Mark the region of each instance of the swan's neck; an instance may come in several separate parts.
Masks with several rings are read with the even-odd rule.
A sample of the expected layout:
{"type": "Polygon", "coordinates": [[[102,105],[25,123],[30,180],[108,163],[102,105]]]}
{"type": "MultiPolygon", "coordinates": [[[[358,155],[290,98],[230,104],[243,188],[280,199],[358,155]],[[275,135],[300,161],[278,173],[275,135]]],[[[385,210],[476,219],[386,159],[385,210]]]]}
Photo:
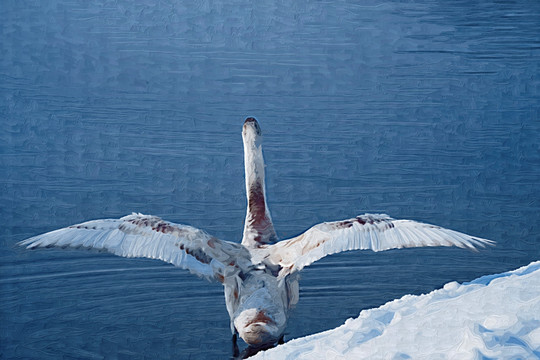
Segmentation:
{"type": "Polygon", "coordinates": [[[264,161],[260,142],[260,138],[244,138],[244,153],[245,171],[246,191],[248,204],[243,237],[242,244],[246,246],[257,247],[255,246],[274,242],[277,238],[265,199],[265,178],[264,161]]]}

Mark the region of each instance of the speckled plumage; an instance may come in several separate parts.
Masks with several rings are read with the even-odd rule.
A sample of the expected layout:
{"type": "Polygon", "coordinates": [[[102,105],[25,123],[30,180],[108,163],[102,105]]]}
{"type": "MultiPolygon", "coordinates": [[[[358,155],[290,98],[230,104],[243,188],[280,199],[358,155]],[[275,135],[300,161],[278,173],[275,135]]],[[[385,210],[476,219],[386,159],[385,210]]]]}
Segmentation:
{"type": "Polygon", "coordinates": [[[278,242],[266,201],[264,177],[264,161],[262,152],[260,127],[254,118],[248,118],[244,123],[243,132],[246,190],[248,203],[243,238],[240,244],[219,239],[191,226],[171,223],[151,215],[133,214],[117,219],[95,220],[57,230],[25,240],[20,243],[28,248],[56,246],[88,248],[102,250],[124,257],[143,257],[161,260],[182,268],[207,279],[221,282],[224,286],[227,309],[231,320],[231,331],[239,333],[240,337],[250,345],[259,346],[276,342],[284,332],[289,311],[298,301],[298,271],[324,256],[347,250],[368,250],[379,251],[398,248],[432,246],[455,246],[473,249],[493,244],[493,242],[436,226],[409,220],[395,220],[384,214],[364,214],[351,219],[315,225],[299,236],[278,242]]]}

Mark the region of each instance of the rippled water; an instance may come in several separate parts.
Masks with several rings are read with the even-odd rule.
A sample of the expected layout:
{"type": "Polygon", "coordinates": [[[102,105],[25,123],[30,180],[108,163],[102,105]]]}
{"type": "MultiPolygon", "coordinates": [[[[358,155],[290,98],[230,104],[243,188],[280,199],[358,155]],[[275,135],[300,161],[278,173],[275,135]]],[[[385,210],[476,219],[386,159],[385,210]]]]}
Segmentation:
{"type": "Polygon", "coordinates": [[[190,2],[66,1],[28,2],[6,0],[0,13],[0,204],[0,272],[0,358],[68,359],[225,358],[231,355],[230,331],[220,284],[209,284],[181,270],[153,260],[116,258],[110,255],[58,249],[23,251],[13,244],[35,234],[91,219],[122,216],[134,211],[158,215],[168,220],[199,227],[223,239],[240,241],[245,209],[241,125],[247,115],[257,116],[262,126],[267,167],[267,196],[278,234],[284,239],[298,234],[317,222],[344,219],[368,211],[433,223],[498,241],[497,248],[476,253],[455,249],[416,249],[380,253],[354,252],[328,257],[303,271],[300,303],[290,319],[286,340],[335,327],[361,311],[409,293],[428,292],[452,280],[467,281],[484,274],[502,272],[540,258],[540,118],[540,2],[471,2],[466,1],[402,3],[382,2],[305,2],[262,4],[230,0],[226,5],[207,1],[190,2]]]}

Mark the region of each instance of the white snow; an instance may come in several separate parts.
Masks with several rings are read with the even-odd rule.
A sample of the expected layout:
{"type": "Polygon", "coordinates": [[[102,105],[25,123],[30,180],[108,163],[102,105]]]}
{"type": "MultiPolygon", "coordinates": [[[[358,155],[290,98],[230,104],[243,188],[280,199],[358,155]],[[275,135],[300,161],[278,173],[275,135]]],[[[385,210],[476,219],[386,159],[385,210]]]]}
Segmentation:
{"type": "Polygon", "coordinates": [[[459,284],[455,282],[448,283],[441,289],[419,296],[407,295],[375,309],[363,310],[357,319],[348,319],[345,324],[335,329],[298,339],[256,355],[253,359],[458,359],[540,359],[540,260],[510,272],[482,277],[469,283],[459,284]]]}

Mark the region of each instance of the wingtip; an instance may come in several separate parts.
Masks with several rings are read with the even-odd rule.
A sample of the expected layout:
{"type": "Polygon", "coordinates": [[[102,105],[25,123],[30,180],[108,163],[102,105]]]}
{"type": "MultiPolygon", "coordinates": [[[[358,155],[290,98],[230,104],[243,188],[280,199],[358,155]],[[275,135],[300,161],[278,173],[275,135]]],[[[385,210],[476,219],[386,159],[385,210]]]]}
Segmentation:
{"type": "Polygon", "coordinates": [[[485,249],[488,247],[492,247],[496,246],[496,242],[492,240],[485,239],[476,237],[471,237],[471,241],[468,245],[467,243],[467,248],[475,252],[479,252],[481,249],[485,249]]]}
{"type": "Polygon", "coordinates": [[[487,246],[485,245],[495,247],[497,243],[495,243],[497,242],[492,240],[480,238],[474,237],[472,237],[472,239],[478,242],[481,246],[485,248],[487,246]]]}
{"type": "Polygon", "coordinates": [[[18,246],[27,247],[27,248],[32,245],[30,244],[34,241],[35,237],[33,237],[23,240],[20,241],[15,244],[18,246]]]}
{"type": "Polygon", "coordinates": [[[20,247],[24,247],[26,249],[30,249],[28,250],[34,249],[39,246],[36,242],[36,241],[35,237],[27,239],[16,243],[16,245],[20,247]]]}

